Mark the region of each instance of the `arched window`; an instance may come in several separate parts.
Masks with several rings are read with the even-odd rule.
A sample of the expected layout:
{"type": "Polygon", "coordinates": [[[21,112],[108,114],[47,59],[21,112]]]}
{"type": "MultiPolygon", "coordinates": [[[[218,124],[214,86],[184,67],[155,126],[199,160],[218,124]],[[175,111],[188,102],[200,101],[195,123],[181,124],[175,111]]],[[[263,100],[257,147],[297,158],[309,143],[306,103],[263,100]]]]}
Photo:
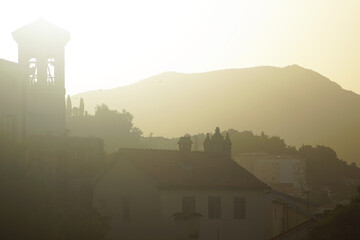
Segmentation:
{"type": "Polygon", "coordinates": [[[37,66],[37,62],[36,58],[33,58],[29,59],[29,83],[32,84],[36,84],[38,81],[38,75],[37,77],[38,71],[37,66]]]}
{"type": "Polygon", "coordinates": [[[55,59],[53,58],[48,58],[47,61],[47,84],[50,85],[54,85],[55,83],[55,65],[54,67],[55,59]]]}

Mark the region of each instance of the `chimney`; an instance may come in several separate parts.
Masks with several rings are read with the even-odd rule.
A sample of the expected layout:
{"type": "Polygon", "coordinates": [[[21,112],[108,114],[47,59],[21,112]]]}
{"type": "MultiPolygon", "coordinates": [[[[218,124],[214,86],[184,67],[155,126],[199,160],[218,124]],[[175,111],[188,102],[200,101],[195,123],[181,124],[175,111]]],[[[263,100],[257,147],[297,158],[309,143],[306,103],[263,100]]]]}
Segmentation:
{"type": "Polygon", "coordinates": [[[210,152],[211,150],[211,141],[209,133],[207,133],[206,139],[205,139],[203,144],[204,146],[204,152],[210,152]]]}
{"type": "Polygon", "coordinates": [[[182,136],[178,142],[179,146],[179,151],[182,152],[191,152],[192,145],[193,143],[189,135],[185,135],[183,138],[182,136]]]}

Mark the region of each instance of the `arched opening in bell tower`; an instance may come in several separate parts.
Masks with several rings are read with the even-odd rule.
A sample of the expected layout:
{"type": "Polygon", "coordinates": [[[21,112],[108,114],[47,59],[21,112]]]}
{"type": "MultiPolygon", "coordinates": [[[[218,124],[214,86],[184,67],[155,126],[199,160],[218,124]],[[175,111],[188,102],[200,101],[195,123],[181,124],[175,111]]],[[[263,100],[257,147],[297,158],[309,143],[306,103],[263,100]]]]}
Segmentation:
{"type": "Polygon", "coordinates": [[[47,85],[50,85],[51,86],[55,84],[55,59],[53,58],[48,58],[47,61],[47,85]]]}
{"type": "Polygon", "coordinates": [[[32,85],[37,83],[38,81],[38,73],[37,64],[37,60],[36,58],[33,58],[29,59],[29,84],[32,85]]]}

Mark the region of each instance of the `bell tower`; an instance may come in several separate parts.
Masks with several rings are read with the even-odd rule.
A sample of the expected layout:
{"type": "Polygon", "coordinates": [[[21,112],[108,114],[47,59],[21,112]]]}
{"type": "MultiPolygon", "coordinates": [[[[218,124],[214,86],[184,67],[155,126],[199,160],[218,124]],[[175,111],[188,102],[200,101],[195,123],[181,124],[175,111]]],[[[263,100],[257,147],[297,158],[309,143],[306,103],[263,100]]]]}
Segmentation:
{"type": "Polygon", "coordinates": [[[65,51],[65,46],[70,39],[70,35],[67,31],[44,20],[40,19],[13,32],[13,37],[18,45],[18,63],[24,74],[23,81],[24,106],[25,104],[24,117],[26,135],[39,134],[50,134],[59,135],[64,133],[65,129],[65,61],[64,57],[65,51]]]}

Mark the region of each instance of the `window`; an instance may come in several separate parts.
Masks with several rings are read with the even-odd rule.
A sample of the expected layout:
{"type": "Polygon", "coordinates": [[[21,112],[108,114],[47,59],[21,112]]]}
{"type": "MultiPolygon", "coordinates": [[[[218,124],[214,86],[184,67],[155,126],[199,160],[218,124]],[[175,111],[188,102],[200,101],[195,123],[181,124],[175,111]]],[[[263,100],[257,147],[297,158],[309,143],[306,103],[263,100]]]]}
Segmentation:
{"type": "Polygon", "coordinates": [[[237,219],[245,219],[246,217],[246,203],[245,198],[239,197],[235,197],[234,200],[234,218],[237,219]]]}
{"type": "Polygon", "coordinates": [[[47,61],[47,84],[50,85],[54,85],[55,81],[55,59],[53,58],[49,58],[47,61]]]}
{"type": "Polygon", "coordinates": [[[37,62],[36,58],[31,58],[29,61],[29,82],[30,84],[34,84],[38,82],[38,78],[37,74],[38,76],[37,62]]]}
{"type": "Polygon", "coordinates": [[[217,219],[221,218],[221,201],[220,197],[212,196],[208,198],[208,215],[209,219],[217,219]]]}
{"type": "Polygon", "coordinates": [[[129,199],[127,198],[123,198],[122,201],[122,217],[123,221],[129,221],[130,219],[130,208],[129,199]]]}
{"type": "Polygon", "coordinates": [[[182,203],[182,211],[185,213],[194,213],[195,211],[195,197],[191,196],[185,196],[184,198],[183,196],[182,203]]]}

